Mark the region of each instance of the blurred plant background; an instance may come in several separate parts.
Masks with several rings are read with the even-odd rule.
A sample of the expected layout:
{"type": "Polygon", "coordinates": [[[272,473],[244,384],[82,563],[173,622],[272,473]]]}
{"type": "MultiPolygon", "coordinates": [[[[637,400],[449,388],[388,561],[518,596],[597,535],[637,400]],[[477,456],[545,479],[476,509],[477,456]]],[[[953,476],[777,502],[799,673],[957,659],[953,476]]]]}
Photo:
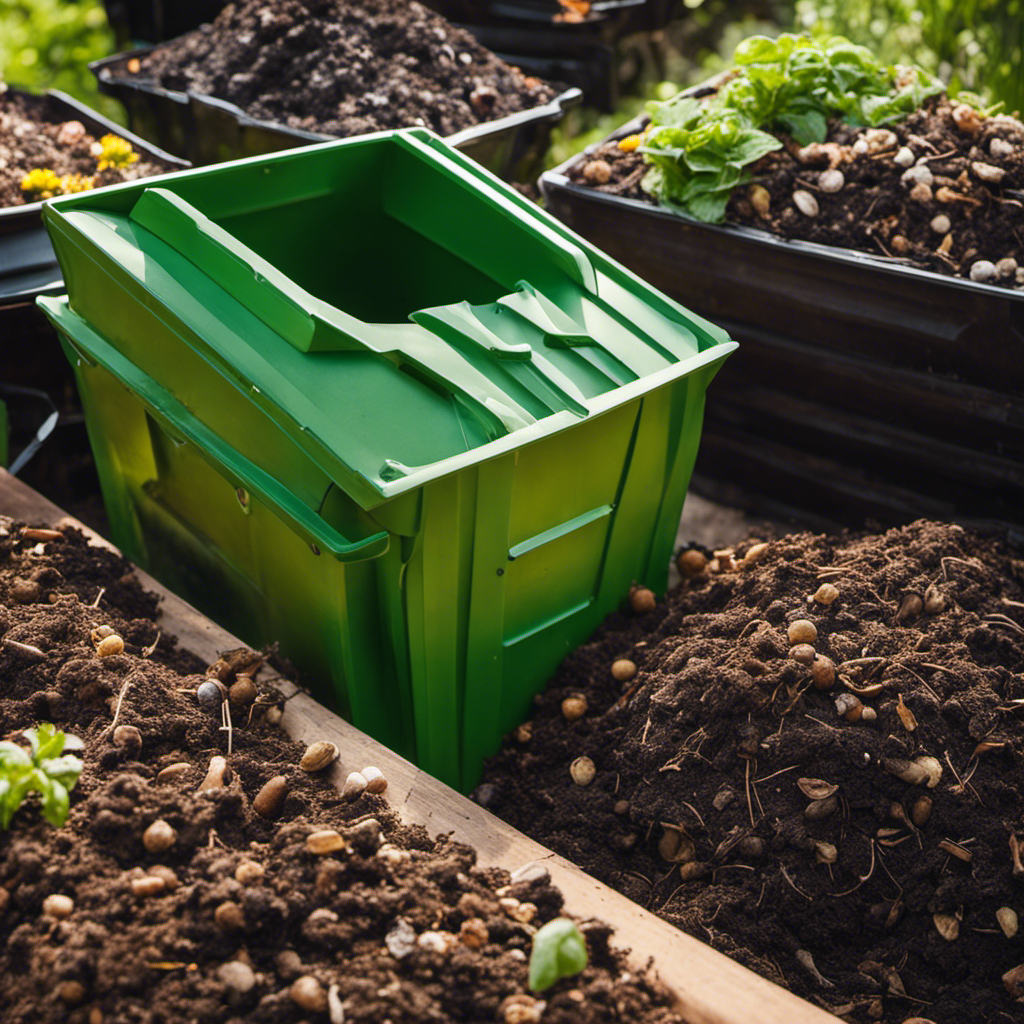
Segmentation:
{"type": "Polygon", "coordinates": [[[54,88],[64,91],[124,124],[124,117],[121,105],[99,94],[94,77],[87,67],[88,62],[114,52],[114,37],[109,27],[105,10],[100,0],[0,0],[0,81],[32,91],[54,88]]]}

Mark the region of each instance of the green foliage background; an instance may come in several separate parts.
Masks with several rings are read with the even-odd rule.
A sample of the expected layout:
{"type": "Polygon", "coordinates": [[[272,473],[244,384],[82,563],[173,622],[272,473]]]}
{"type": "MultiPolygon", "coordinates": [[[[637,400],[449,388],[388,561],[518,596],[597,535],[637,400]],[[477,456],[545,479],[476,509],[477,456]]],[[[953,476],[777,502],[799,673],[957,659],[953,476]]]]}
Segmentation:
{"type": "Polygon", "coordinates": [[[66,0],[0,0],[0,81],[32,91],[56,88],[68,93],[121,123],[126,123],[120,104],[99,94],[94,77],[87,67],[89,61],[114,52],[114,40],[102,3],[97,0],[70,2],[66,0]]]}

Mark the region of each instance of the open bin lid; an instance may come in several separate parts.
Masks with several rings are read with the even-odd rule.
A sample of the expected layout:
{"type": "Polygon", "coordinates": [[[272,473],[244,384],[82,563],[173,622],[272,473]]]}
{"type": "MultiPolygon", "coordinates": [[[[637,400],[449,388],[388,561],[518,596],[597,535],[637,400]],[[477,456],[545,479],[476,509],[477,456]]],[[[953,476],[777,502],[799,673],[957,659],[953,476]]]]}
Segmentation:
{"type": "Polygon", "coordinates": [[[411,129],[341,141],[61,198],[43,210],[68,285],[70,307],[61,326],[70,331],[69,315],[109,342],[219,435],[256,457],[261,442],[251,420],[242,425],[219,394],[245,392],[261,427],[282,434],[365,509],[447,474],[564,429],[721,359],[735,348],[726,334],[651,288],[426,130],[411,129]],[[164,337],[136,329],[142,313],[154,316],[164,337]]]}

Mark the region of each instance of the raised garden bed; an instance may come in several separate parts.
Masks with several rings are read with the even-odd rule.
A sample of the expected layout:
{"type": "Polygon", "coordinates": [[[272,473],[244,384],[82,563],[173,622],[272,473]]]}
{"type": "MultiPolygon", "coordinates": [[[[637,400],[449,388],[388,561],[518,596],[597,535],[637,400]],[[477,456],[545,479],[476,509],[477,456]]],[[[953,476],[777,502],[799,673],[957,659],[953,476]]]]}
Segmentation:
{"type": "Polygon", "coordinates": [[[801,534],[720,553],[712,562],[696,548],[680,556],[685,582],[649,611],[616,615],[562,666],[536,710],[488,765],[477,800],[660,916],[851,1022],[925,1020],[939,1024],[1010,1024],[1021,1019],[1023,961],[1015,917],[1022,912],[1020,856],[1024,686],[1024,553],[950,526],[922,521],[887,533],[835,537],[801,534]]]}
{"type": "Polygon", "coordinates": [[[1007,118],[985,121],[976,138],[955,126],[952,108],[940,98],[929,115],[881,129],[834,129],[834,148],[770,152],[752,171],[768,197],[767,217],[758,217],[745,188],[732,196],[725,225],[702,223],[657,204],[638,187],[644,171],[635,152],[622,152],[617,142],[643,129],[642,120],[625,126],[597,148],[542,176],[541,187],[551,212],[658,287],[729,329],[743,347],[721,378],[721,397],[707,412],[703,454],[696,470],[705,490],[756,501],[766,514],[796,514],[823,524],[905,523],[919,514],[1020,528],[1023,504],[1024,372],[1016,353],[1024,335],[1024,293],[1015,286],[1015,272],[995,283],[950,276],[924,266],[950,268],[932,224],[939,215],[950,218],[950,250],[966,273],[983,257],[993,266],[1017,252],[1002,226],[1024,215],[1024,207],[1012,195],[1020,158],[1020,124],[1007,118]],[[904,148],[917,160],[956,172],[956,180],[933,172],[931,206],[903,180],[904,148]],[[991,161],[1005,165],[1002,184],[990,186],[978,180],[969,165],[991,161]],[[991,247],[971,253],[984,235],[974,225],[995,210],[991,247]],[[837,245],[870,227],[871,253],[837,245]],[[792,199],[794,187],[812,198],[819,215],[801,214],[792,199]],[[874,241],[877,237],[889,252],[894,236],[907,242],[907,257],[890,258],[874,241]],[[839,192],[823,192],[820,181],[833,170],[844,176],[839,192]],[[967,197],[965,201],[938,202],[942,188],[967,197]],[[990,155],[994,138],[1012,148],[1004,157],[990,155]],[[952,139],[963,152],[935,161],[952,139]],[[769,223],[781,226],[789,239],[765,231],[769,223]]]}
{"type": "MultiPolygon", "coordinates": [[[[227,788],[191,796],[213,755],[225,751],[219,717],[197,709],[192,693],[177,693],[168,661],[189,672],[212,663],[238,642],[140,572],[141,583],[161,595],[161,639],[152,655],[140,658],[158,632],[145,617],[153,608],[122,562],[76,540],[7,536],[5,573],[40,567],[49,555],[58,559],[62,578],[42,573],[35,581],[48,592],[81,592],[50,603],[11,603],[8,617],[20,636],[28,627],[48,657],[25,665],[7,650],[2,657],[20,672],[14,710],[31,719],[60,716],[86,740],[86,772],[73,794],[70,826],[53,832],[31,813],[0,841],[0,864],[17,848],[23,853],[14,874],[3,869],[4,927],[18,914],[12,949],[22,966],[0,998],[29,998],[36,1019],[113,1019],[157,1009],[177,1019],[202,1011],[209,1020],[341,1020],[328,1006],[303,1014],[292,995],[297,970],[319,977],[322,997],[337,983],[347,1020],[485,1019],[490,1020],[677,1020],[645,964],[648,951],[657,951],[656,972],[674,991],[688,1024],[826,1024],[833,1019],[636,907],[344,723],[279,676],[256,687],[285,699],[281,728],[299,743],[335,742],[342,754],[322,775],[339,787],[355,764],[376,764],[391,782],[385,796],[340,800],[321,779],[285,766],[302,751],[258,715],[278,706],[269,695],[250,725],[235,729],[236,774],[227,788]],[[535,865],[508,895],[538,894],[538,919],[558,910],[562,890],[568,912],[581,918],[597,956],[582,978],[561,983],[544,998],[548,1005],[540,1017],[500,1009],[506,992],[522,993],[526,963],[513,953],[528,930],[496,909],[493,941],[478,954],[460,945],[443,953],[418,948],[408,959],[382,953],[388,922],[402,912],[422,931],[446,931],[466,915],[474,898],[486,904],[508,876],[497,866],[535,865]],[[62,695],[75,676],[70,669],[49,680],[61,644],[72,644],[97,698],[91,710],[62,695]],[[273,822],[254,816],[246,796],[273,774],[287,774],[292,790],[273,822]],[[126,654],[99,662],[85,629],[96,615],[114,619],[128,642],[126,654]],[[350,838],[351,852],[323,857],[304,850],[311,822],[332,824],[350,838]],[[160,855],[146,852],[141,837],[153,817],[180,812],[178,841],[160,855]],[[140,753],[106,739],[114,703],[132,669],[141,669],[123,699],[120,723],[140,729],[140,753]],[[621,974],[621,955],[605,949],[609,929],[592,920],[594,914],[615,922],[617,939],[633,946],[634,981],[621,974]],[[183,783],[152,782],[156,769],[173,760],[192,763],[183,783]],[[72,895],[71,916],[39,916],[45,896],[72,895]],[[264,866],[263,879],[241,883],[232,877],[242,859],[264,866]],[[163,893],[133,893],[131,882],[163,877],[163,893]],[[244,929],[227,935],[233,911],[216,910],[226,902],[242,907],[244,929]],[[61,636],[59,622],[68,612],[91,620],[61,636]],[[371,855],[373,817],[391,849],[371,855]],[[97,848],[103,828],[127,841],[97,848]],[[100,579],[109,584],[97,610],[90,607],[100,579]],[[169,702],[174,708],[172,729],[159,727],[169,702]],[[187,929],[171,911],[188,907],[187,929]],[[108,956],[115,943],[124,955],[116,964],[108,956]],[[283,925],[266,928],[274,913],[283,914],[283,925]],[[105,931],[110,912],[120,912],[116,926],[105,931]],[[162,636],[177,632],[181,651],[162,636]],[[272,764],[260,762],[272,749],[278,752],[272,764]],[[381,964],[392,972],[376,981],[381,964]],[[42,542],[42,556],[26,552],[42,542]]],[[[63,529],[74,525],[50,504],[0,471],[1,507],[15,517],[63,529]]],[[[5,715],[5,738],[24,726],[5,715]]],[[[248,880],[259,873],[247,864],[241,873],[248,880]]]]}
{"type": "Polygon", "coordinates": [[[255,1],[226,9],[214,22],[160,47],[123,54],[93,64],[101,88],[124,102],[136,131],[201,164],[385,129],[418,125],[431,128],[502,177],[526,174],[542,158],[552,124],[581,97],[578,90],[561,91],[504,63],[467,33],[422,6],[393,0],[383,5],[278,3],[273,9],[255,1]]]}

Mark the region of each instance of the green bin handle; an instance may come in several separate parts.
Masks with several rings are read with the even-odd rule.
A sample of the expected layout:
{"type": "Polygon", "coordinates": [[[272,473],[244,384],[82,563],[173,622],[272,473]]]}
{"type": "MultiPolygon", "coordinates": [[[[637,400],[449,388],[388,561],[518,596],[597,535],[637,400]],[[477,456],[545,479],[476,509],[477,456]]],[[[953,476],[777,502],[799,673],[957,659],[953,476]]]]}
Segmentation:
{"type": "Polygon", "coordinates": [[[83,360],[90,365],[99,365],[142,400],[150,413],[172,436],[177,435],[191,442],[205,461],[265,504],[281,519],[339,561],[352,562],[373,559],[387,552],[391,536],[384,530],[360,540],[350,541],[301,501],[286,487],[231,446],[200,421],[162,387],[120,353],[67,306],[67,299],[40,297],[37,302],[83,360]]]}

